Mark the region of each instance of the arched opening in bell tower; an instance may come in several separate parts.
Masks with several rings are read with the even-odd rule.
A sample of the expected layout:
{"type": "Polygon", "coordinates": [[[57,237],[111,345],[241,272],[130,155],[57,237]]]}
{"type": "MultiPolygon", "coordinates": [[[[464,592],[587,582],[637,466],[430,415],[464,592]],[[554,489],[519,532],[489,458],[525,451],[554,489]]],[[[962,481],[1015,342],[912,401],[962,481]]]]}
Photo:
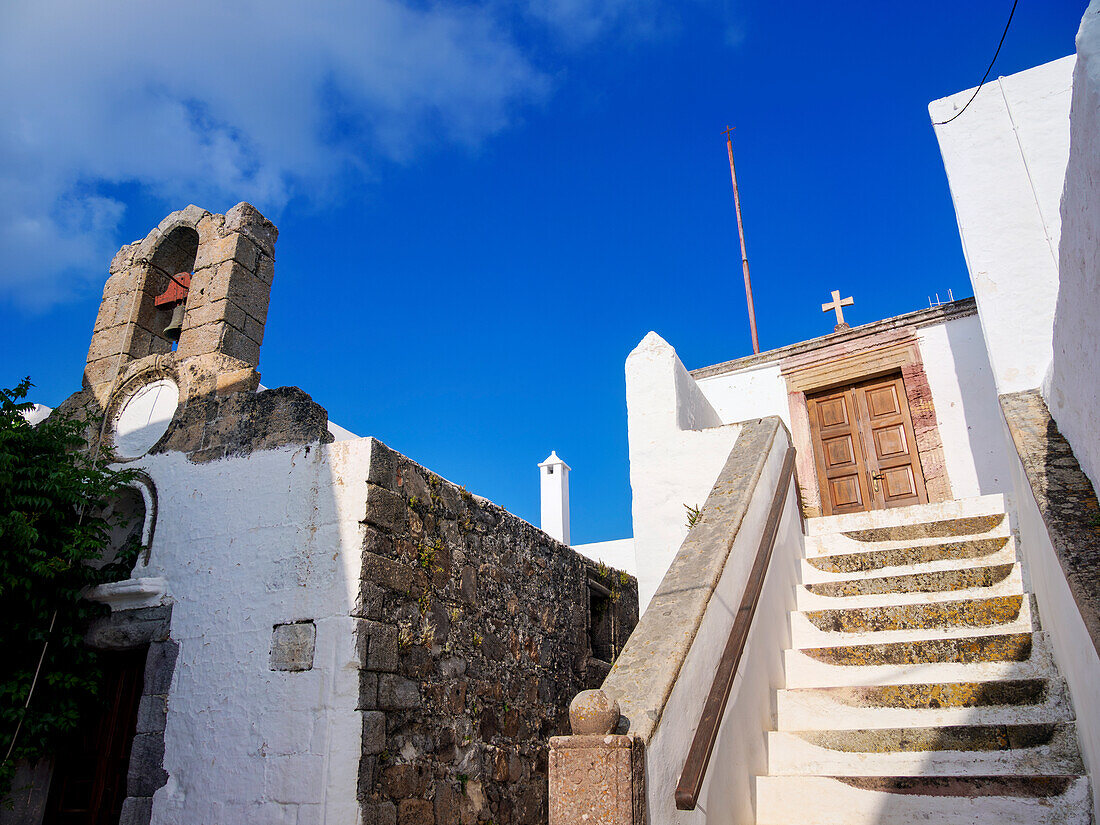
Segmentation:
{"type": "Polygon", "coordinates": [[[143,303],[148,303],[148,312],[142,316],[150,318],[151,332],[154,337],[154,349],[158,352],[169,352],[174,350],[179,338],[186,305],[187,292],[195,264],[200,239],[197,231],[189,226],[177,226],[160,241],[150,262],[153,271],[147,285],[143,303]]]}

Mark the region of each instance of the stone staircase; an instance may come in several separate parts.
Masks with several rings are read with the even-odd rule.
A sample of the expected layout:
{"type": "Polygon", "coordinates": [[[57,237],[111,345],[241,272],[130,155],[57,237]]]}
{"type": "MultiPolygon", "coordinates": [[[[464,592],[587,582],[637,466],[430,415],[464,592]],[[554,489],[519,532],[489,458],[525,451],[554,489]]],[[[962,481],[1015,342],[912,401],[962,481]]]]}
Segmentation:
{"type": "Polygon", "coordinates": [[[786,688],[777,695],[777,730],[768,733],[769,773],[757,778],[757,825],[916,825],[1091,824],[1092,798],[1077,742],[1074,712],[1022,572],[1003,497],[987,496],[938,504],[809,520],[796,610],[791,612],[791,647],[785,653],[786,688]]]}

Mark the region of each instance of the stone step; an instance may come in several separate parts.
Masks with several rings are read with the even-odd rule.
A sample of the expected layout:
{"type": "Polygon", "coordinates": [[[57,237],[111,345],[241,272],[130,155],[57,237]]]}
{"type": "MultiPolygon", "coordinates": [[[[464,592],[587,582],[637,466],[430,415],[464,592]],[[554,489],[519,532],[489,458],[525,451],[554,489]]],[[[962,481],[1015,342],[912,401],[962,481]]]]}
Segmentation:
{"type": "MultiPolygon", "coordinates": [[[[1015,562],[1006,575],[1003,570],[1003,565],[993,565],[993,571],[969,573],[948,583],[954,585],[967,584],[968,577],[975,586],[931,591],[919,589],[924,582],[909,580],[901,582],[904,587],[917,589],[891,591],[880,583],[873,583],[866,588],[872,592],[847,596],[829,595],[837,590],[831,587],[816,587],[823,582],[813,582],[814,589],[800,584],[796,589],[796,608],[803,611],[913,604],[924,604],[1016,595],[1021,595],[1025,593],[1020,562],[1015,562]]],[[[979,562],[972,568],[964,567],[965,562],[959,562],[959,570],[975,570],[986,566],[979,562]]],[[[861,581],[856,578],[845,581],[861,581]]],[[[877,576],[873,578],[895,578],[877,576]]],[[[855,587],[849,592],[857,592],[855,587]]],[[[922,576],[931,574],[912,574],[922,576]]]]}
{"type": "Polygon", "coordinates": [[[975,724],[980,725],[1026,724],[1075,721],[1063,680],[1029,680],[897,685],[862,687],[790,689],[777,691],[777,725],[779,730],[867,729],[975,724]]]}
{"type": "Polygon", "coordinates": [[[981,632],[975,629],[964,635],[946,636],[924,632],[913,632],[913,638],[900,641],[878,642],[866,644],[845,644],[827,647],[798,648],[802,654],[826,664],[849,666],[890,665],[917,665],[947,663],[964,664],[994,662],[1023,661],[1031,657],[1032,635],[1029,631],[1005,633],[998,628],[996,632],[981,632]]]}
{"type": "Polygon", "coordinates": [[[783,655],[787,688],[893,685],[950,682],[977,682],[1057,677],[1045,632],[1036,632],[1031,634],[978,634],[962,639],[942,639],[881,645],[786,650],[783,655]]]}
{"type": "Polygon", "coordinates": [[[933,593],[977,588],[990,587],[1006,579],[1013,571],[1017,563],[1001,564],[893,575],[852,578],[821,582],[810,582],[801,585],[812,594],[834,598],[854,596],[879,595],[902,593],[933,593]]]}
{"type": "Polygon", "coordinates": [[[942,521],[979,516],[1002,515],[1008,511],[1004,495],[995,494],[929,504],[807,519],[806,528],[807,535],[813,536],[901,526],[918,523],[942,521]]]}
{"type": "Polygon", "coordinates": [[[1092,805],[1087,777],[1080,775],[1062,776],[953,776],[933,777],[762,776],[757,779],[757,825],[1090,825],[1092,805]]]}
{"type": "Polygon", "coordinates": [[[921,548],[952,543],[1013,537],[1010,520],[1004,519],[992,529],[986,532],[974,535],[946,537],[927,537],[896,541],[867,542],[848,537],[845,533],[839,533],[804,537],[803,556],[810,559],[819,556],[837,555],[885,550],[900,550],[908,548],[921,548]]]}
{"type": "Polygon", "coordinates": [[[1075,723],[1048,723],[1032,725],[973,725],[921,728],[893,728],[857,730],[773,731],[768,735],[769,775],[921,776],[1051,775],[1084,774],[1084,768],[1078,749],[1075,723]]]}
{"type": "Polygon", "coordinates": [[[800,577],[803,585],[881,579],[899,576],[912,576],[961,570],[971,570],[984,567],[998,567],[1018,563],[1019,559],[1014,542],[1008,542],[996,552],[986,555],[974,557],[944,558],[924,562],[880,568],[842,572],[824,571],[812,563],[816,560],[800,559],[800,577]]]}
{"type": "Polygon", "coordinates": [[[910,641],[921,639],[961,637],[973,634],[976,629],[993,629],[1002,633],[1026,633],[1034,630],[1032,605],[1029,597],[1021,594],[1007,596],[946,602],[791,612],[791,648],[805,648],[910,641]]]}
{"type": "Polygon", "coordinates": [[[936,569],[949,569],[961,562],[990,565],[1015,562],[1017,558],[1015,543],[1010,535],[989,538],[969,539],[953,542],[939,542],[921,545],[905,544],[892,548],[809,556],[801,560],[802,582],[821,581],[899,573],[905,571],[913,573],[936,569]]]}

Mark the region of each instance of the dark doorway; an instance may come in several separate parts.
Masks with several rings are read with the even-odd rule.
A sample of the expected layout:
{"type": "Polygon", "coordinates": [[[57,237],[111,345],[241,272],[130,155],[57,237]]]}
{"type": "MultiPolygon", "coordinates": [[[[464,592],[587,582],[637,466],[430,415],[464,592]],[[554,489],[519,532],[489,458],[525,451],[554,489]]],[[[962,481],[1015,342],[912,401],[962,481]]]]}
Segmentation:
{"type": "Polygon", "coordinates": [[[118,825],[126,792],[128,765],[136,728],[138,707],[143,688],[147,647],[125,651],[100,652],[99,656],[105,678],[98,705],[82,723],[82,733],[58,754],[53,771],[44,825],[118,825]]]}

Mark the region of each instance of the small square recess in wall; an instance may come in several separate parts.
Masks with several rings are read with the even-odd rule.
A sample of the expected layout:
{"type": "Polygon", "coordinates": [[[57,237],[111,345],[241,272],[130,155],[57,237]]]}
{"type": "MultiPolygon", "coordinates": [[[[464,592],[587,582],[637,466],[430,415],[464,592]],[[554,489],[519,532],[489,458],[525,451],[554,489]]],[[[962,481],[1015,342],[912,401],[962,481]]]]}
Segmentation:
{"type": "Polygon", "coordinates": [[[313,620],[274,625],[270,658],[270,669],[278,671],[306,671],[312,669],[316,642],[316,629],[313,620]]]}

